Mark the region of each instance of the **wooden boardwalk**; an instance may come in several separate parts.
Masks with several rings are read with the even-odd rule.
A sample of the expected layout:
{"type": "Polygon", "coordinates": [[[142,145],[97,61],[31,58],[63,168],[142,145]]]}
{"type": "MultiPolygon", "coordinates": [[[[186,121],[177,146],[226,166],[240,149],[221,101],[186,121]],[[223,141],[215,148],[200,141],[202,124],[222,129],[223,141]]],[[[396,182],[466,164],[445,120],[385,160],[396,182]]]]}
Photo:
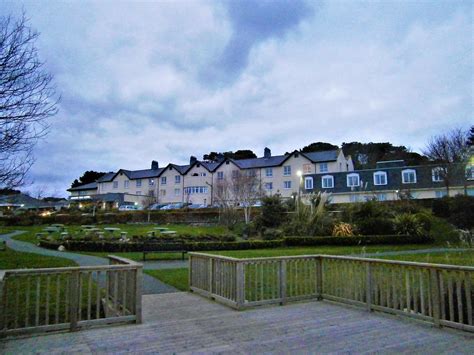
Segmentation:
{"type": "Polygon", "coordinates": [[[189,293],[171,293],[159,295],[148,295],[143,298],[144,324],[91,329],[74,333],[55,334],[0,342],[0,354],[51,353],[185,353],[189,352],[210,353],[275,353],[384,352],[397,353],[401,352],[436,353],[474,353],[474,335],[458,331],[437,329],[423,323],[378,313],[369,313],[364,310],[325,302],[309,302],[254,309],[238,312],[216,303],[189,293]]]}

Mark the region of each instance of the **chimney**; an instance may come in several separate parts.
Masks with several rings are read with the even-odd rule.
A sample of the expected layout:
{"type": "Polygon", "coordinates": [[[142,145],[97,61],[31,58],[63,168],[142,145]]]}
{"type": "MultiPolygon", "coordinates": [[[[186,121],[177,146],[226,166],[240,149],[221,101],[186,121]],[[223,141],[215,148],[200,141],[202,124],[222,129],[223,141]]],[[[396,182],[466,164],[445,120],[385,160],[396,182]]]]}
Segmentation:
{"type": "Polygon", "coordinates": [[[267,147],[265,147],[264,150],[264,158],[268,159],[269,158],[271,157],[271,150],[267,147]]]}
{"type": "Polygon", "coordinates": [[[157,170],[159,167],[159,163],[157,161],[153,160],[151,163],[151,169],[153,170],[157,170]]]}
{"type": "Polygon", "coordinates": [[[197,160],[198,159],[194,156],[190,156],[189,164],[191,165],[195,163],[197,160]]]}

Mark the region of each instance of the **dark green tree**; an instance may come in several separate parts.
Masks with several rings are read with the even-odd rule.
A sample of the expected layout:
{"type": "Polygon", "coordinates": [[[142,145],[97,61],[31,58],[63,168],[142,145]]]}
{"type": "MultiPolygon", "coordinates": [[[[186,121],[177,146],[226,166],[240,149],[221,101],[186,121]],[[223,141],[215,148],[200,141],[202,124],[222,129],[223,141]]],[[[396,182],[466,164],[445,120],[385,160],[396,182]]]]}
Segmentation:
{"type": "Polygon", "coordinates": [[[322,142],[314,142],[302,148],[300,151],[304,153],[315,152],[333,150],[338,149],[339,147],[330,143],[322,142]]]}
{"type": "Polygon", "coordinates": [[[71,187],[75,187],[94,182],[101,177],[106,174],[105,172],[87,171],[78,179],[75,179],[73,183],[72,182],[71,187]]]}

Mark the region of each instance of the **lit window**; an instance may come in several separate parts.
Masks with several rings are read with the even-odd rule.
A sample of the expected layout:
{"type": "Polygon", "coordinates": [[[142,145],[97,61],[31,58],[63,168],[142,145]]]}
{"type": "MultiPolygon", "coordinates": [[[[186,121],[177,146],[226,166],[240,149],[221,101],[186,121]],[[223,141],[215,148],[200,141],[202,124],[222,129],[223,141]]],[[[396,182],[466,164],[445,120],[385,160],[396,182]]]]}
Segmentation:
{"type": "Polygon", "coordinates": [[[359,195],[355,194],[351,194],[350,197],[350,202],[356,202],[360,201],[360,199],[359,195]]]}
{"type": "Polygon", "coordinates": [[[161,177],[161,184],[163,185],[167,184],[167,177],[161,177]]]}
{"type": "Polygon", "coordinates": [[[409,184],[416,183],[416,171],[412,169],[407,169],[402,171],[402,183],[405,184],[409,184]]]}
{"type": "Polygon", "coordinates": [[[150,177],[149,182],[149,186],[154,186],[154,179],[151,179],[150,177]]]}
{"type": "Polygon", "coordinates": [[[142,185],[142,181],[143,180],[139,179],[137,180],[136,181],[136,187],[141,187],[142,185]]]}
{"type": "Polygon", "coordinates": [[[284,181],[284,189],[291,189],[291,181],[284,181]]]}
{"type": "Polygon", "coordinates": [[[286,176],[290,176],[291,174],[291,166],[287,165],[288,166],[284,166],[284,168],[283,175],[286,176]]]}
{"type": "Polygon", "coordinates": [[[374,185],[387,185],[387,173],[382,171],[380,172],[375,172],[373,176],[374,185]]]}
{"type": "Polygon", "coordinates": [[[443,173],[442,168],[439,167],[437,168],[432,169],[432,181],[435,182],[439,182],[443,181],[443,173]]]}
{"type": "Polygon", "coordinates": [[[124,183],[124,188],[127,189],[129,188],[129,180],[125,180],[124,183]]]}
{"type": "Polygon", "coordinates": [[[114,181],[113,184],[113,188],[116,189],[118,188],[118,181],[114,181]]]}
{"type": "Polygon", "coordinates": [[[377,200],[380,201],[386,201],[386,194],[384,193],[380,193],[376,195],[377,200]]]}
{"type": "Polygon", "coordinates": [[[270,183],[265,183],[265,189],[268,190],[272,190],[273,188],[273,183],[269,182],[270,183]]]}
{"type": "Polygon", "coordinates": [[[266,177],[272,177],[273,175],[273,169],[271,168],[266,168],[265,173],[266,177]]]}
{"type": "Polygon", "coordinates": [[[447,192],[445,191],[435,191],[435,197],[438,198],[442,198],[446,196],[447,196],[447,192]]]}
{"type": "Polygon", "coordinates": [[[305,180],[305,189],[309,190],[312,189],[313,189],[313,178],[311,177],[306,177],[305,180]]]}
{"type": "Polygon", "coordinates": [[[322,177],[322,188],[334,188],[334,177],[330,175],[327,175],[322,177]]]}
{"type": "Polygon", "coordinates": [[[303,167],[303,173],[306,174],[311,174],[312,172],[312,164],[304,164],[303,167]]]}
{"type": "Polygon", "coordinates": [[[224,178],[224,172],[218,172],[217,175],[217,179],[219,180],[223,180],[224,178]]]}
{"type": "Polygon", "coordinates": [[[320,171],[321,173],[326,172],[328,172],[328,164],[326,163],[320,163],[319,166],[320,167],[320,171]]]}
{"type": "Polygon", "coordinates": [[[359,174],[354,173],[352,174],[348,174],[347,177],[347,186],[350,187],[356,187],[360,185],[359,174]]]}

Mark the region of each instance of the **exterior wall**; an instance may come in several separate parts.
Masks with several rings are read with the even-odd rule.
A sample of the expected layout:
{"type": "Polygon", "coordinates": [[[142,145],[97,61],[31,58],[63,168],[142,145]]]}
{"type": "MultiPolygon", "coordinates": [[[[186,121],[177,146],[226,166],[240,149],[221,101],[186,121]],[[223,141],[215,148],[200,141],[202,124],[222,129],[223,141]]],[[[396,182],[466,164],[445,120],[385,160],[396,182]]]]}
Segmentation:
{"type": "Polygon", "coordinates": [[[199,204],[210,205],[211,203],[212,190],[213,174],[211,173],[199,163],[196,163],[184,176],[184,184],[183,188],[182,193],[184,200],[182,201],[194,204],[199,204]],[[185,192],[186,189],[193,187],[201,187],[208,192],[202,193],[201,192],[195,193],[191,193],[189,194],[185,192]]]}
{"type": "Polygon", "coordinates": [[[158,203],[176,203],[183,202],[183,186],[184,176],[177,170],[173,166],[168,166],[157,179],[157,183],[158,203]],[[180,176],[180,181],[177,185],[175,182],[175,176],[180,176]],[[166,179],[166,184],[162,184],[162,179],[164,176],[166,179]],[[179,194],[175,195],[175,189],[179,189],[179,194]]]}
{"type": "Polygon", "coordinates": [[[90,197],[96,195],[97,193],[97,189],[90,189],[92,190],[87,190],[71,191],[70,194],[70,199],[73,200],[81,200],[90,199],[90,197]]]}
{"type": "Polygon", "coordinates": [[[300,154],[294,155],[287,159],[281,166],[273,167],[273,177],[266,177],[266,168],[259,169],[263,188],[266,194],[270,195],[278,193],[284,198],[290,198],[294,193],[298,193],[298,191],[302,182],[302,178],[297,175],[298,171],[309,173],[310,174],[315,172],[315,165],[308,159],[300,154]],[[285,177],[284,172],[285,166],[291,166],[291,175],[285,177]],[[265,183],[272,183],[272,191],[265,188],[265,183]],[[291,188],[285,188],[284,183],[286,181],[291,181],[291,188]]]}
{"type": "Polygon", "coordinates": [[[234,170],[242,171],[240,168],[230,161],[226,161],[217,168],[212,174],[212,192],[211,192],[213,195],[210,204],[216,204],[216,199],[217,189],[221,181],[225,180],[229,180],[233,177],[232,176],[234,170]],[[223,173],[223,180],[219,180],[219,173],[223,173]]]}

